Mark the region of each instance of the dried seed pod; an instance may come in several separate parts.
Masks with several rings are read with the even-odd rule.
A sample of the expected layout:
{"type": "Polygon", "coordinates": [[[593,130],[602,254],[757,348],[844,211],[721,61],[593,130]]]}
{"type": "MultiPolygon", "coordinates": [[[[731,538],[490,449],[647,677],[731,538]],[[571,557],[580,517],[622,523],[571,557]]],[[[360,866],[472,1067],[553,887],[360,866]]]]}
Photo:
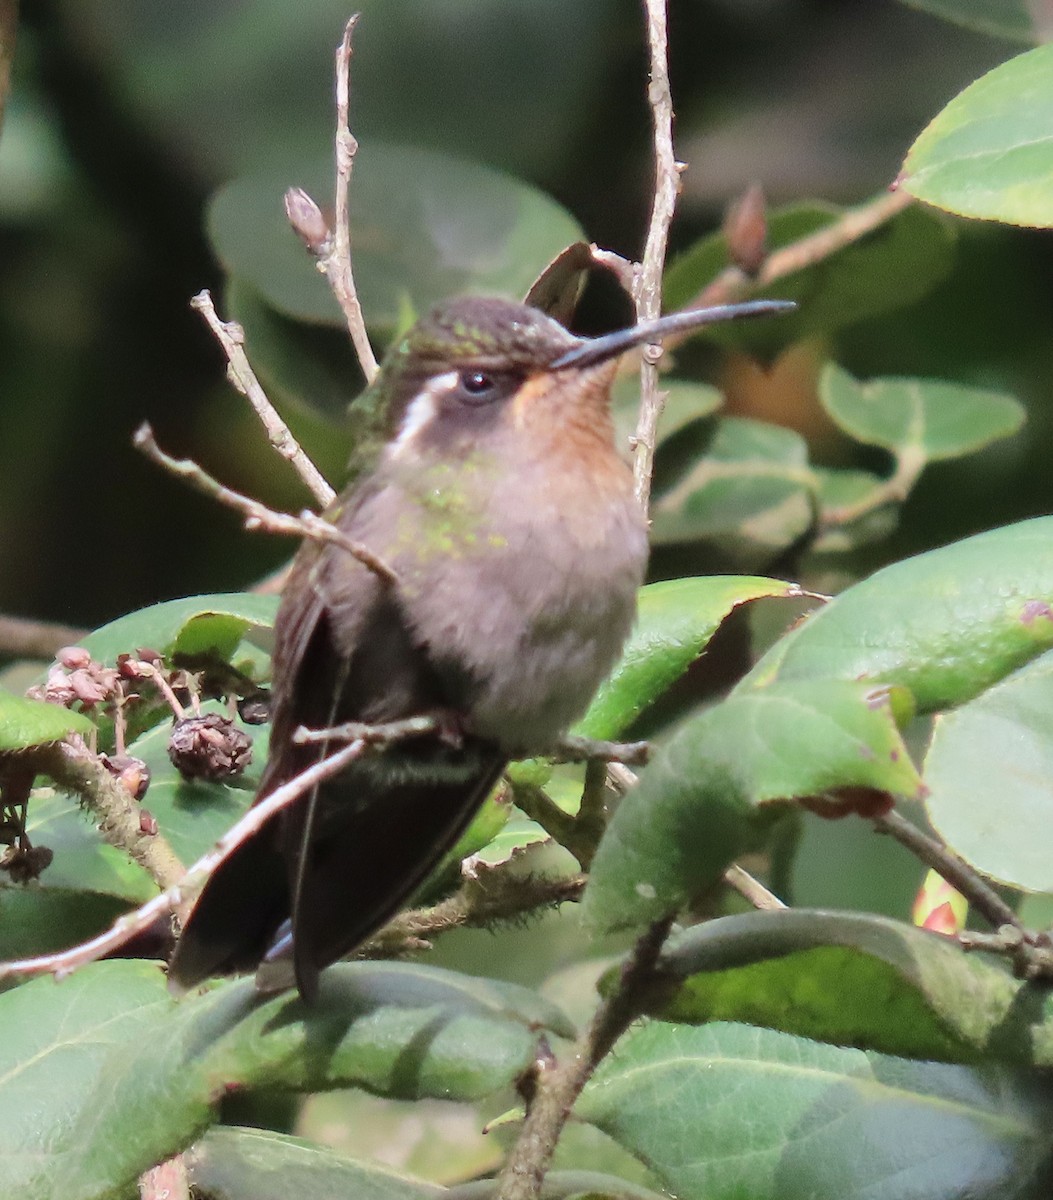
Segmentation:
{"type": "Polygon", "coordinates": [[[251,762],[252,750],[251,738],[235,726],[231,719],[215,713],[183,718],[174,724],[168,747],[169,757],[173,764],[185,778],[220,780],[241,774],[251,762]]]}
{"type": "Polygon", "coordinates": [[[12,882],[22,884],[37,879],[53,860],[53,851],[45,845],[35,846],[9,847],[0,858],[0,870],[7,871],[12,882]]]}

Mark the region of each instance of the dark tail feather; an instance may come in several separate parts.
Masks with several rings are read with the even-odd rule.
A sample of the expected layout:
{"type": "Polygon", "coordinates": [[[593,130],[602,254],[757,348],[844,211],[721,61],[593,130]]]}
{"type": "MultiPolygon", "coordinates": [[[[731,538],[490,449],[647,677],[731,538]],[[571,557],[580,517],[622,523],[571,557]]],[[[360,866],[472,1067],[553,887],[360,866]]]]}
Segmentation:
{"type": "Polygon", "coordinates": [[[276,928],[289,913],[289,893],[286,867],[275,830],[269,822],[255,835],[239,845],[211,874],[182,932],[169,965],[169,983],[175,989],[187,989],[214,975],[253,969],[264,955],[276,928]]]}
{"type": "MultiPolygon", "coordinates": [[[[504,760],[489,759],[473,777],[445,783],[415,781],[392,786],[324,834],[311,840],[293,921],[292,946],[296,984],[307,1000],[316,993],[319,970],[347,954],[384,924],[417,889],[458,839],[503,771],[504,760]]],[[[266,968],[259,982],[263,985],[272,972],[266,968]]]]}

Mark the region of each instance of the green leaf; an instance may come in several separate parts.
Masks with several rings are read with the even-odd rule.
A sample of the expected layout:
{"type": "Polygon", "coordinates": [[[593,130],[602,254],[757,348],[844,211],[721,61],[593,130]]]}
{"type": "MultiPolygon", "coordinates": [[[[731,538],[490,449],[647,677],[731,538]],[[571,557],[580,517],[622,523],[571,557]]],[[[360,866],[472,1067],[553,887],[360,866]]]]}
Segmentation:
{"type": "Polygon", "coordinates": [[[445,1190],[437,1185],[410,1178],[380,1166],[351,1159],[325,1147],[295,1137],[259,1129],[214,1127],[185,1156],[189,1179],[195,1193],[216,1200],[289,1200],[289,1196],[308,1196],[316,1200],[428,1200],[444,1196],[445,1190]]]}
{"type": "Polygon", "coordinates": [[[36,790],[32,795],[27,816],[27,831],[34,845],[44,844],[54,852],[54,858],[45,875],[48,888],[61,888],[76,892],[94,892],[116,897],[133,904],[139,904],[157,895],[157,887],[145,870],[133,862],[126,854],[103,842],[90,816],[82,810],[75,798],[48,790],[36,790]]]}
{"type": "MultiPolygon", "coordinates": [[[[582,233],[574,219],[551,198],[500,172],[436,151],[364,141],[356,157],[351,229],[357,290],[370,327],[393,330],[408,297],[418,313],[451,294],[478,291],[523,296],[541,270],[582,233]]],[[[329,195],[332,177],[331,155],[272,173],[241,177],[224,186],[212,197],[207,216],[209,238],[226,271],[252,285],[276,311],[304,321],[344,327],[344,319],[328,286],[285,219],[282,196],[293,181],[321,200],[329,195]]]]}
{"type": "Polygon", "coordinates": [[[639,593],[637,620],[619,661],[610,678],[602,686],[575,732],[592,738],[613,739],[621,735],[652,702],[665,692],[704,650],[722,622],[740,605],[763,597],[797,598],[804,594],[797,585],[771,579],[746,576],[715,576],[664,581],[645,586],[639,593]]]}
{"type": "Polygon", "coordinates": [[[669,942],[661,958],[661,971],[681,982],[673,991],[656,996],[649,1014],[678,1022],[739,1021],[839,1044],[917,1058],[971,1063],[996,1056],[1021,1065],[1047,1065],[1053,1041],[1053,1002],[1045,988],[1013,978],[1000,961],[964,952],[951,941],[890,919],[859,913],[790,909],[725,917],[690,928],[669,942]]]}
{"type": "Polygon", "coordinates": [[[223,658],[229,658],[250,626],[271,627],[277,610],[278,597],[243,593],[198,596],[165,601],[119,618],[90,634],[82,643],[97,661],[113,664],[120,653],[133,653],[140,648],[150,648],[166,656],[179,652],[187,654],[213,653],[223,658]]]}
{"type": "Polygon", "coordinates": [[[807,465],[807,445],[798,433],[772,424],[740,418],[721,418],[707,452],[698,464],[659,497],[653,508],[652,541],[657,544],[701,540],[713,543],[738,562],[761,564],[806,533],[814,518],[815,477],[807,465]]]}
{"type": "Polygon", "coordinates": [[[737,693],[764,686],[775,679],[785,683],[826,678],[882,682],[909,688],[921,713],[943,709],[969,700],[1053,644],[1053,517],[1039,517],[987,532],[890,565],[843,592],[776,643],[736,688],[737,693]]]}
{"type": "Polygon", "coordinates": [[[919,463],[962,456],[1018,431],[1026,416],[1023,406],[1009,396],[936,380],[886,378],[860,383],[834,363],[829,363],[821,374],[819,392],[822,405],[835,424],[859,442],[885,448],[919,463]]]}
{"type": "Polygon", "coordinates": [[[602,1064],[575,1107],[576,1115],[594,1123],[650,1166],[668,1189],[683,1200],[758,1200],[845,1200],[849,1196],[912,1200],[964,1200],[996,1196],[1001,1200],[1039,1200],[1047,1195],[1050,1106],[1027,1081],[1009,1071],[989,1070],[982,1074],[965,1067],[898,1059],[856,1049],[833,1047],[776,1032],[731,1024],[712,1024],[700,1027],[651,1023],[632,1029],[602,1064]]]}
{"type": "Polygon", "coordinates": [[[988,34],[1020,42],[1033,43],[1036,39],[1036,33],[1028,0],[902,0],[910,6],[931,13],[953,23],[988,34]]]}
{"type": "Polygon", "coordinates": [[[967,704],[939,717],[925,761],[926,807],[935,829],[954,850],[980,871],[1012,886],[1053,893],[1053,861],[1049,839],[1044,835],[1053,820],[1053,729],[1050,725],[1050,712],[1053,708],[1053,654],[1047,653],[967,704]]]}
{"type": "Polygon", "coordinates": [[[818,499],[820,514],[820,530],[811,545],[811,551],[818,553],[834,553],[845,552],[889,536],[898,525],[900,507],[885,492],[885,481],[869,472],[847,469],[812,468],[818,484],[818,499]]]}
{"type": "MultiPolygon", "coordinates": [[[[739,347],[765,358],[774,358],[781,349],[810,335],[823,334],[917,301],[949,272],[953,264],[954,232],[938,215],[913,207],[820,262],[763,287],[764,297],[794,299],[799,305],[797,312],[772,320],[729,323],[708,328],[703,335],[722,344],[739,347]]],[[[665,307],[675,309],[687,306],[730,261],[725,238],[720,232],[704,238],[673,261],[664,279],[665,307]]],[[[768,242],[771,249],[780,248],[830,226],[843,217],[846,210],[814,203],[793,206],[768,214],[768,242]]]]}
{"type": "Polygon", "coordinates": [[[854,682],[825,681],[812,684],[776,685],[732,697],[684,723],[619,806],[595,857],[584,903],[585,918],[602,931],[647,923],[678,909],[713,885],[733,859],[758,845],[777,812],[771,802],[818,796],[840,788],[872,788],[897,794],[917,795],[921,783],[899,735],[895,712],[904,696],[854,682]]]}
{"type": "Polygon", "coordinates": [[[50,867],[38,886],[0,885],[0,960],[10,960],[32,957],[63,950],[93,937],[111,925],[115,919],[128,909],[128,904],[119,897],[86,890],[65,889],[52,885],[50,867]]]}
{"type": "Polygon", "coordinates": [[[85,1200],[128,1187],[142,1170],[182,1149],[211,1122],[215,1103],[228,1088],[279,1087],[300,1090],[358,1086],[388,1097],[474,1099],[509,1084],[533,1061],[541,1029],[568,1036],[574,1032],[557,1008],[521,987],[410,964],[342,964],[324,972],[317,1002],[309,1008],[289,995],[262,999],[246,979],[178,1002],[169,997],[161,971],[150,963],[113,961],[91,964],[58,987],[50,978],[37,979],[0,996],[0,1019],[8,1033],[0,1050],[0,1114],[11,1148],[5,1159],[5,1186],[13,1196],[85,1200]]]}
{"type": "Polygon", "coordinates": [[[94,727],[87,717],[58,705],[25,698],[0,689],[0,753],[18,751],[63,740],[71,731],[86,734],[94,727]]]}
{"type": "Polygon", "coordinates": [[[1053,137],[1049,136],[1053,117],[1053,45],[1047,44],[1018,56],[988,72],[953,99],[916,139],[905,160],[900,183],[915,197],[957,214],[1026,226],[1047,227],[1053,224],[1053,137]]]}

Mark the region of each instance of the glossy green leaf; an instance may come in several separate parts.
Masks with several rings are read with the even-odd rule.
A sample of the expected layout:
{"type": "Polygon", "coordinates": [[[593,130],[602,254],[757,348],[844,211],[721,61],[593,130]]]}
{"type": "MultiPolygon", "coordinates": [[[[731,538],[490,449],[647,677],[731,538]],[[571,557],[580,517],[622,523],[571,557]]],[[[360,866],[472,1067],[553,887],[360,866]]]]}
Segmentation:
{"type": "Polygon", "coordinates": [[[653,509],[652,541],[658,544],[699,540],[714,544],[738,562],[763,564],[805,533],[814,519],[815,478],[808,466],[806,444],[799,434],[776,425],[742,418],[724,418],[718,422],[713,439],[699,462],[656,500],[653,509]]]}
{"type": "Polygon", "coordinates": [[[896,712],[904,697],[857,682],[827,681],[770,687],[733,697],[683,724],[617,809],[594,861],[583,907],[587,921],[603,931],[650,922],[678,909],[713,885],[733,859],[757,845],[778,811],[771,802],[818,796],[839,788],[872,788],[904,795],[917,795],[921,783],[898,732],[896,712]]]}
{"type": "Polygon", "coordinates": [[[1047,44],[1018,56],[988,72],[953,99],[913,143],[904,164],[901,185],[921,200],[960,215],[1001,221],[1017,225],[1043,227],[1053,226],[1053,140],[1049,133],[1053,119],[1053,45],[1047,44]]]}
{"type": "Polygon", "coordinates": [[[1053,892],[1053,843],[1047,833],[1053,826],[1053,674],[1053,654],[1048,652],[967,704],[941,716],[936,723],[925,764],[926,808],[936,830],[952,848],[981,872],[1014,886],[1044,892],[1053,892]]]}
{"type": "MultiPolygon", "coordinates": [[[[706,328],[704,336],[772,359],[784,347],[811,335],[829,333],[844,326],[910,304],[921,298],[950,271],[954,256],[954,232],[936,214],[915,208],[906,210],[865,237],[813,265],[762,288],[764,297],[794,299],[799,305],[797,312],[776,319],[727,323],[706,328]]],[[[670,310],[688,305],[730,261],[723,233],[705,237],[674,260],[665,276],[665,304],[670,310]]],[[[793,206],[768,214],[768,241],[770,249],[778,249],[829,226],[842,217],[845,210],[815,203],[793,206]]]]}
{"type": "Polygon", "coordinates": [[[178,652],[193,654],[212,652],[225,659],[232,654],[246,631],[253,625],[268,628],[272,626],[278,603],[277,597],[242,592],[191,597],[166,601],[121,617],[90,634],[82,643],[97,661],[113,664],[120,653],[133,653],[140,648],[149,648],[166,655],[178,652]]]}
{"type": "MultiPolygon", "coordinates": [[[[573,218],[551,198],[500,172],[435,151],[364,141],[355,161],[355,196],[350,220],[357,290],[370,327],[393,330],[407,297],[419,313],[447,296],[468,291],[500,292],[514,298],[525,294],[541,269],[582,233],[573,218]]],[[[293,182],[323,201],[330,193],[332,173],[330,154],[299,167],[236,179],[214,194],[206,217],[210,240],[226,271],[252,285],[276,311],[304,321],[344,327],[344,319],[327,284],[285,219],[282,196],[293,182]]]]}
{"type": "Polygon", "coordinates": [[[92,723],[87,717],[58,705],[25,698],[0,689],[0,753],[22,750],[63,740],[71,731],[86,734],[92,729],[92,723]]]}
{"type": "Polygon", "coordinates": [[[1026,416],[1022,405],[1010,396],[937,380],[887,378],[860,383],[836,364],[829,363],[821,375],[819,393],[825,411],[840,428],[860,442],[889,449],[900,455],[912,455],[912,461],[933,461],[961,456],[1018,431],[1026,416]]]}
{"type": "Polygon", "coordinates": [[[1015,41],[1031,43],[1037,39],[1028,0],[902,0],[910,6],[928,12],[964,27],[1015,41]]]}
{"type": "Polygon", "coordinates": [[[347,1200],[348,1196],[368,1200],[438,1200],[446,1190],[422,1180],[413,1179],[376,1164],[354,1160],[318,1144],[267,1130],[218,1126],[210,1130],[185,1156],[189,1180],[196,1193],[217,1200],[288,1200],[292,1196],[309,1196],[314,1200],[347,1200]]]}
{"type": "Polygon", "coordinates": [[[835,1047],[744,1025],[715,1023],[699,1027],[651,1023],[632,1029],[600,1067],[576,1106],[577,1116],[594,1123],[648,1164],[671,1192],[684,1200],[779,1200],[845,1200],[849,1195],[887,1200],[969,1200],[983,1196],[1003,1200],[1040,1200],[1048,1194],[1050,1104],[1025,1080],[1006,1070],[977,1071],[961,1066],[905,1060],[856,1049],[835,1047]]]}
{"type": "Polygon", "coordinates": [[[916,1058],[973,1063],[995,1056],[1022,1065],[1046,1067],[1053,1051],[1053,1003],[1044,987],[1015,979],[1001,961],[966,953],[949,940],[894,920],[860,913],[790,909],[730,916],[695,926],[674,937],[663,952],[661,968],[680,983],[673,991],[656,996],[650,1014],[679,1022],[740,1021],[839,1044],[916,1058]]]}
{"type": "Polygon", "coordinates": [[[215,1101],[230,1087],[279,1086],[299,1091],[355,1085],[386,1096],[473,1099],[510,1084],[533,1060],[540,1029],[568,1035],[573,1031],[557,1008],[523,988],[412,964],[343,964],[324,972],[317,1002],[309,1008],[289,995],[262,999],[246,979],[178,1002],[169,997],[161,970],[151,963],[111,961],[93,964],[60,985],[45,977],[0,995],[0,1017],[7,1032],[0,1055],[0,1113],[11,1149],[5,1160],[5,1185],[13,1196],[85,1200],[128,1187],[142,1170],[182,1149],[211,1122],[215,1101]]]}
{"type": "Polygon", "coordinates": [[[803,594],[799,586],[778,580],[747,576],[715,576],[664,581],[645,586],[639,593],[637,620],[619,662],[610,677],[602,686],[575,732],[594,738],[614,739],[620,736],[647,707],[666,691],[701,654],[721,623],[740,605],[763,597],[798,598],[803,594]]]}
{"type": "Polygon", "coordinates": [[[1040,517],[996,529],[890,565],[840,594],[774,645],[735,689],[742,692],[763,686],[775,679],[785,683],[826,678],[855,679],[899,685],[910,689],[920,712],[939,710],[967,701],[1053,644],[1053,517],[1040,517]]]}

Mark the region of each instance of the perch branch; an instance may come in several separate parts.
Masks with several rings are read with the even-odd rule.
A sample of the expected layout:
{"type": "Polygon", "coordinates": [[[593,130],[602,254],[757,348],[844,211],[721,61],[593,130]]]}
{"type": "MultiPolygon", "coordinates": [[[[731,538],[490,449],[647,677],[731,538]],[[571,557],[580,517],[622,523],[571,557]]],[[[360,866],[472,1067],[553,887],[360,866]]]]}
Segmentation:
{"type": "Polygon", "coordinates": [[[145,423],[134,433],[133,444],[153,462],[217,502],[240,513],[244,517],[246,529],[293,536],[330,543],[344,549],[387,584],[397,583],[397,576],[393,569],[367,547],[349,538],[327,520],[307,510],[296,517],[272,510],[258,502],[221,484],[190,459],[175,459],[159,448],[149,424],[145,423]]]}
{"type": "Polygon", "coordinates": [[[501,1173],[497,1194],[498,1200],[536,1200],[541,1196],[544,1177],[552,1159],[559,1137],[577,1098],[597,1065],[641,1010],[643,994],[655,978],[655,965],[672,923],[669,917],[651,926],[639,940],[623,966],[618,985],[599,1005],[588,1028],[557,1066],[538,1074],[536,1090],[519,1137],[501,1173]]]}
{"type": "MultiPolygon", "coordinates": [[[[1021,923],[1016,913],[972,868],[949,849],[923,832],[894,809],[873,821],[876,830],[892,837],[959,891],[978,912],[997,930],[1006,925],[1023,932],[1021,923]]],[[[1025,932],[1026,939],[1032,936],[1025,932]]]]}
{"type": "Polygon", "coordinates": [[[287,426],[268,399],[254,372],[244,351],[244,331],[238,323],[221,321],[208,290],[203,290],[190,300],[191,307],[200,312],[222,348],[229,364],[228,375],[234,387],[246,397],[260,420],[274,449],[292,465],[320,507],[326,508],[336,496],[334,491],[298,444],[287,426]]]}
{"type": "MultiPolygon", "coordinates": [[[[635,280],[634,298],[638,323],[656,318],[661,314],[663,275],[668,235],[680,187],[680,166],[675,159],[672,137],[673,108],[669,81],[666,18],[666,0],[644,0],[650,56],[650,78],[648,96],[652,117],[655,178],[651,216],[642,262],[635,280]]],[[[660,344],[643,347],[641,367],[641,404],[634,439],[634,487],[637,498],[646,511],[649,500],[657,426],[666,400],[658,387],[658,365],[662,352],[660,344]]]]}

